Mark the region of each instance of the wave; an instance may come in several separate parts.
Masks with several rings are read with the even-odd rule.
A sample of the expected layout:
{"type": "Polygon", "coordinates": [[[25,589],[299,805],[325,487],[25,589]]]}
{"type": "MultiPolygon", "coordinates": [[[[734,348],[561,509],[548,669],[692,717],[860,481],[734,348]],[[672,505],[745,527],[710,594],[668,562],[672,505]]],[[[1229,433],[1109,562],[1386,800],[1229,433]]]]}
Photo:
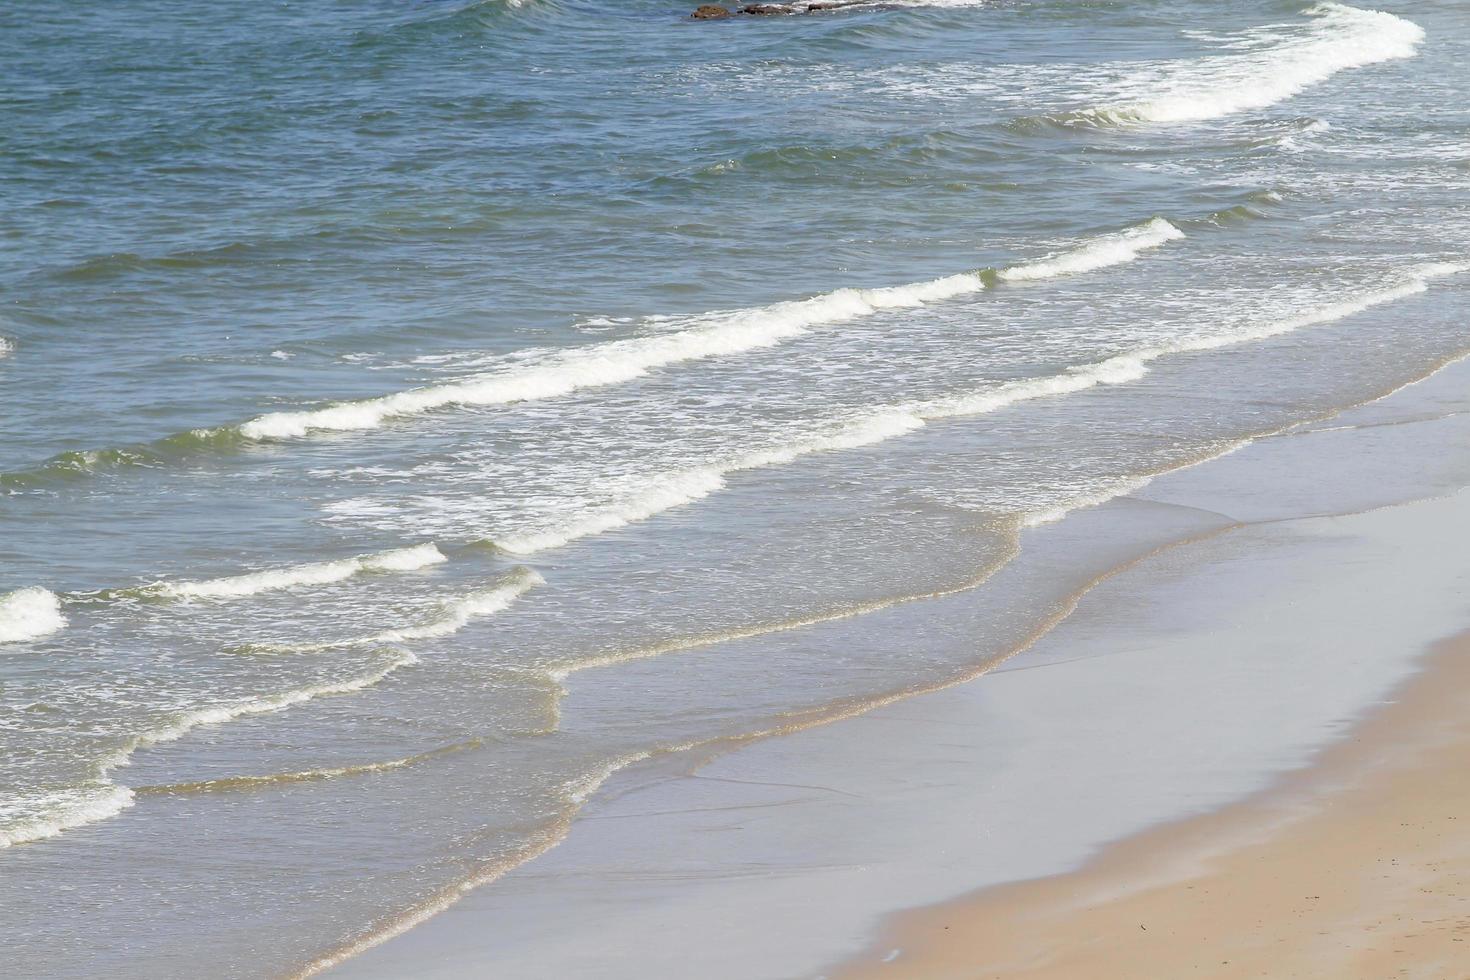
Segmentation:
{"type": "MultiPolygon", "coordinates": [[[[1470,263],[1431,263],[1409,270],[1401,283],[1371,291],[1299,315],[1232,330],[1203,334],[1170,344],[1115,355],[1098,362],[1070,367],[1055,375],[1012,382],[982,391],[876,410],[836,425],[828,433],[733,457],[724,462],[650,478],[638,493],[592,510],[571,521],[555,527],[509,535],[486,542],[513,553],[530,554],[620,527],[702,499],[722,489],[728,476],[739,471],[783,465],[810,454],[861,447],[905,435],[937,420],[986,414],[1033,400],[1076,393],[1098,386],[1130,383],[1146,376],[1151,362],[1170,355],[1200,352],[1271,337],[1340,320],[1374,307],[1425,292],[1434,278],[1470,271],[1470,263]]],[[[1072,510],[1092,505],[1138,488],[1125,479],[1118,487],[1097,497],[1086,496],[1060,506],[1021,515],[1024,524],[1033,525],[1057,520],[1072,510]]]]}
{"type": "Polygon", "coordinates": [[[1028,400],[1075,392],[1101,384],[1117,384],[1135,380],[1147,373],[1142,361],[1133,356],[1119,356],[1099,363],[1072,368],[1058,375],[1008,384],[989,391],[934,402],[883,409],[835,426],[827,433],[735,457],[724,463],[651,478],[643,490],[625,499],[593,510],[578,519],[554,528],[502,537],[489,542],[511,553],[528,554],[556,547],[651,517],[662,512],[706,497],[724,488],[727,476],[737,472],[782,465],[815,453],[851,449],[883,442],[918,430],[933,420],[958,416],[983,414],[1028,400]]]}
{"type": "Polygon", "coordinates": [[[8,357],[13,351],[15,346],[13,341],[4,336],[0,336],[0,360],[8,357]]]}
{"type": "Polygon", "coordinates": [[[736,457],[725,463],[696,468],[649,478],[639,492],[614,503],[595,508],[570,522],[551,528],[508,535],[484,542],[507,552],[523,555],[561,546],[578,539],[604,533],[712,495],[725,487],[729,473],[784,464],[815,452],[853,448],[890,439],[921,427],[924,420],[900,410],[866,417],[835,427],[830,433],[736,457]]]}
{"type": "Polygon", "coordinates": [[[533,570],[523,568],[517,570],[496,586],[444,603],[438,616],[417,626],[383,632],[359,642],[366,644],[400,642],[447,636],[457,632],[475,618],[500,612],[509,607],[514,600],[526,592],[545,583],[544,577],[533,570]]]}
{"type": "Polygon", "coordinates": [[[627,382],[661,367],[769,347],[809,332],[812,328],[865,317],[881,311],[915,307],[984,290],[994,278],[1038,279],[1096,269],[1113,262],[1129,262],[1143,249],[1155,247],[1182,234],[1158,217],[1137,228],[1106,236],[1054,257],[1047,268],[1023,266],[1016,270],[966,272],[934,280],[872,289],[844,288],[810,298],[743,310],[717,311],[690,318],[693,324],[682,331],[600,344],[584,349],[547,354],[541,362],[510,368],[496,374],[404,391],[376,398],[340,403],[315,410],[267,413],[237,427],[240,434],[251,441],[301,437],[315,431],[345,431],[377,428],[391,418],[422,414],[446,407],[485,406],[558,397],[578,390],[627,382]]]}
{"type": "Polygon", "coordinates": [[[67,830],[109,818],[134,804],[134,793],[126,787],[113,785],[62,791],[26,800],[30,808],[43,810],[41,814],[24,816],[10,821],[4,821],[6,809],[17,809],[14,805],[0,808],[0,849],[57,836],[67,830]]]}
{"type": "Polygon", "coordinates": [[[178,795],[246,790],[260,787],[319,781],[349,776],[368,775],[401,769],[436,757],[479,747],[484,744],[483,739],[472,739],[467,741],[444,746],[408,757],[380,762],[319,769],[260,775],[225,777],[217,779],[190,782],[141,786],[132,791],[138,796],[178,795]]]}
{"type": "MultiPolygon", "coordinates": [[[[355,692],[375,685],[400,668],[416,662],[418,658],[406,651],[399,651],[387,663],[367,673],[341,681],[327,682],[271,695],[249,698],[232,703],[191,710],[178,715],[162,727],[135,736],[102,760],[98,767],[98,780],[106,780],[111,770],[127,765],[134,753],[143,748],[179,739],[196,727],[224,723],[241,717],[278,711],[322,697],[355,692]]],[[[133,804],[136,792],[128,787],[106,782],[101,786],[63,791],[34,797],[24,801],[25,806],[45,812],[24,817],[0,828],[0,847],[52,837],[71,829],[112,817],[133,804]]],[[[6,809],[14,811],[21,804],[9,804],[6,809]]],[[[0,820],[6,816],[6,810],[0,808],[0,820]]]]}
{"type": "Polygon", "coordinates": [[[1265,339],[1309,327],[1337,321],[1380,305],[1426,292],[1432,280],[1470,271],[1470,263],[1437,262],[1424,264],[1408,271],[1402,283],[1364,293],[1294,317],[1237,330],[1204,335],[1167,348],[1155,348],[1140,352],[1140,356],[1150,360],[1172,353],[1202,352],[1247,341],[1265,339]]]}
{"type": "Polygon", "coordinates": [[[1182,231],[1165,219],[1157,218],[1116,234],[1103,236],[1093,242],[1050,258],[1005,269],[997,273],[998,278],[1005,281],[1031,281],[1087,272],[1133,261],[1142,252],[1185,237],[1182,231]]]}
{"type": "Polygon", "coordinates": [[[843,288],[809,298],[744,309],[716,311],[681,318],[649,317],[648,324],[683,323],[683,330],[603,343],[572,350],[528,352],[516,365],[461,380],[307,410],[266,413],[237,425],[192,429],[149,442],[122,447],[62,453],[29,470],[0,474],[0,488],[30,489],[126,466],[164,466],[201,453],[235,451],[260,442],[304,437],[312,433],[370,430],[396,418],[419,415],[445,408],[486,406],[552,398],[589,388],[628,382],[662,367],[770,347],[810,332],[814,328],[853,320],[887,310],[911,308],[979,292],[999,282],[1034,280],[1084,272],[1135,259],[1140,253],[1183,235],[1165,220],[1156,217],[1140,225],[1093,239],[1043,260],[1001,270],[983,269],[915,283],[875,288],[843,288]]]}
{"type": "Polygon", "coordinates": [[[417,657],[409,651],[396,651],[392,659],[379,668],[352,678],[303,687],[276,694],[245,699],[229,704],[191,710],[180,715],[163,727],[135,737],[109,758],[104,767],[108,769],[123,765],[132,754],[142,748],[177,740],[197,727],[224,723],[241,717],[278,711],[322,697],[356,692],[375,685],[399,669],[417,662],[417,657]]]}
{"type": "Polygon", "coordinates": [[[236,652],[281,653],[308,653],[355,647],[387,645],[448,636],[457,632],[475,618],[494,614],[508,608],[519,596],[546,582],[539,572],[521,566],[500,579],[495,585],[442,603],[436,616],[416,625],[348,639],[310,643],[275,643],[253,644],[238,648],[236,652]]]}
{"type": "Polygon", "coordinates": [[[24,490],[91,476],[100,471],[131,466],[154,467],[167,465],[206,452],[222,452],[240,448],[252,444],[235,427],[200,428],[178,433],[149,442],[122,447],[60,453],[28,470],[0,474],[0,488],[24,490]]]}
{"type": "Polygon", "coordinates": [[[1314,19],[1303,33],[1273,35],[1269,46],[1252,46],[1252,36],[1236,43],[1243,51],[1165,65],[1138,72],[1121,84],[1125,90],[1140,92],[1140,97],[1048,118],[1063,124],[1102,125],[1206,120],[1273,105],[1292,97],[1342,71],[1386,61],[1413,57],[1426,34],[1417,24],[1386,12],[1362,9],[1333,1],[1313,5],[1302,12],[1314,19]]]}
{"type": "Polygon", "coordinates": [[[334,583],[364,573],[409,571],[421,569],[447,560],[433,542],[351,558],[308,564],[200,581],[161,582],[133,589],[118,590],[117,594],[129,594],[140,597],[173,599],[194,598],[230,599],[249,596],[268,591],[334,583]]]}
{"type": "Polygon", "coordinates": [[[768,635],[855,617],[914,602],[945,597],[977,589],[1019,555],[1019,524],[1010,524],[1013,533],[1007,534],[1007,547],[977,572],[961,582],[922,592],[900,594],[876,599],[854,602],[807,615],[733,628],[711,633],[680,637],[639,647],[621,649],[546,668],[544,674],[557,688],[558,696],[566,696],[565,682],[571,675],[585,670],[599,668],[768,635]]]}
{"type": "Polygon", "coordinates": [[[533,833],[523,846],[514,853],[484,862],[481,867],[431,894],[428,898],[388,919],[375,924],[331,951],[315,958],[288,976],[293,980],[305,980],[406,932],[452,906],[468,893],[541,856],[565,839],[580,808],[607,780],[629,766],[651,758],[689,750],[712,740],[689,742],[629,753],[609,760],[592,771],[565,781],[559,788],[566,807],[563,812],[533,833]]]}
{"type": "Polygon", "coordinates": [[[62,612],[59,598],[47,589],[36,587],[28,587],[0,596],[0,643],[24,642],[38,638],[64,628],[67,622],[62,612]]]}

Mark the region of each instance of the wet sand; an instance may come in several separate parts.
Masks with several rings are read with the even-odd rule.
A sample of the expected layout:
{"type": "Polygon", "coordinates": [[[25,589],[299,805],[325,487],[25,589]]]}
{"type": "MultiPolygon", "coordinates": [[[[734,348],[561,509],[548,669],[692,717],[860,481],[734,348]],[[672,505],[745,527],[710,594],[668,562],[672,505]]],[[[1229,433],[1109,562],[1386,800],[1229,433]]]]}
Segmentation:
{"type": "Polygon", "coordinates": [[[1306,977],[1369,978],[1396,977],[1457,978],[1470,976],[1470,633],[1439,644],[1424,670],[1344,741],[1326,750],[1314,767],[1265,793],[1208,815],[1168,825],[1113,846],[1077,872],[987,889],[969,898],[898,916],[871,950],[836,976],[846,980],[877,978],[1306,977]]]}
{"type": "MultiPolygon", "coordinates": [[[[1470,533],[1470,476],[1456,447],[1470,446],[1470,361],[1390,398],[1159,480],[1139,494],[1034,530],[1023,557],[1043,569],[1118,550],[1111,541],[1156,529],[1161,547],[1097,580],[1058,627],[983,678],[713,757],[677,754],[625,769],[591,800],[562,844],[419,926],[338,966],[330,975],[366,978],[504,976],[540,980],[698,975],[709,980],[761,977],[1397,976],[1410,941],[1424,946],[1408,976],[1451,977],[1460,939],[1452,908],[1463,849],[1456,833],[1470,787],[1453,783],[1470,749],[1470,641],[1438,642],[1470,624],[1470,562],[1454,544],[1470,533]]],[[[890,609],[866,618],[863,627],[908,644],[942,622],[966,623],[966,595],[890,609]]],[[[640,684],[646,663],[609,668],[640,684]]],[[[600,684],[575,683],[570,698],[595,698],[600,684]]],[[[699,670],[703,656],[692,652],[681,669],[699,670]]]]}

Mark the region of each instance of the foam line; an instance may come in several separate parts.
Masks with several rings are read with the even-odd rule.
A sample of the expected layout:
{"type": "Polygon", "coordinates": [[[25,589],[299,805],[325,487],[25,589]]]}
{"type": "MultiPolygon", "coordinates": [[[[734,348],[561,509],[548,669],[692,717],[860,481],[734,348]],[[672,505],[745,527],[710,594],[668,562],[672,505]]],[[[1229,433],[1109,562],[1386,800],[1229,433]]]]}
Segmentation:
{"type": "Polygon", "coordinates": [[[20,803],[0,806],[0,848],[56,836],[64,831],[113,817],[134,803],[133,789],[108,781],[109,771],[128,764],[133,753],[142,748],[179,739],[196,727],[223,723],[246,716],[277,711],[324,696],[349,693],[375,685],[399,668],[416,662],[417,658],[407,651],[398,651],[390,662],[370,672],[341,681],[321,683],[276,694],[244,699],[233,703],[186,711],[161,727],[134,737],[99,764],[98,785],[80,789],[69,790],[23,801],[28,809],[42,809],[42,813],[25,815],[6,823],[5,818],[19,809],[20,803]]]}
{"type": "Polygon", "coordinates": [[[127,786],[105,785],[62,791],[25,801],[29,807],[43,809],[43,814],[26,816],[7,822],[5,810],[15,810],[15,805],[0,807],[0,849],[57,836],[67,830],[109,818],[133,805],[134,794],[127,786]]]}
{"type": "MultiPolygon", "coordinates": [[[[865,317],[884,310],[911,308],[987,289],[987,276],[981,272],[966,272],[938,279],[873,289],[843,288],[811,298],[740,310],[718,311],[685,319],[686,329],[652,336],[608,342],[581,349],[545,353],[527,363],[460,381],[413,389],[371,399],[342,402],[319,409],[269,413],[239,425],[239,434],[250,440],[294,439],[315,432],[375,429],[393,418],[418,415],[449,407],[486,406],[551,398],[583,389],[623,383],[673,364],[741,353],[775,345],[810,332],[813,328],[865,317]]],[[[1134,259],[1139,252],[1183,235],[1165,220],[1156,218],[1132,229],[1104,236],[1043,262],[1000,271],[1000,279],[1033,280],[1083,272],[1134,259]]]]}
{"type": "Polygon", "coordinates": [[[1031,281],[1087,272],[1106,267],[1131,262],[1143,251],[1156,248],[1170,241],[1185,237],[1183,232],[1164,219],[1155,219],[1116,234],[1103,236],[1088,244],[1062,253],[1054,258],[1025,264],[1000,271],[997,276],[1004,281],[1031,281]]]}
{"type": "MultiPolygon", "coordinates": [[[[905,435],[937,420],[986,414],[1033,400],[1076,393],[1098,386],[1124,384],[1144,378],[1152,362],[1169,355],[1198,352],[1263,339],[1341,320],[1376,306],[1423,293],[1434,278],[1470,271],[1470,263],[1433,263],[1411,269],[1400,283],[1364,293],[1302,314],[1240,329],[1199,335],[1169,345],[1145,348],[1067,369],[1055,375],[1012,382],[993,388],[930,401],[881,409],[834,426],[828,433],[733,457],[724,462],[651,478],[640,492],[590,511],[562,525],[503,537],[492,542],[507,551],[526,555],[608,531],[702,499],[724,488],[727,475],[740,471],[782,465],[814,453],[861,447],[905,435]]],[[[1022,518],[1028,525],[1056,520],[1072,509],[1091,505],[1137,488],[1124,481],[1117,491],[1097,500],[1085,499],[1022,518]]]]}
{"type": "Polygon", "coordinates": [[[449,636],[464,628],[473,619],[497,613],[509,607],[515,599],[546,581],[534,570],[522,567],[505,576],[493,586],[442,603],[436,615],[419,624],[348,639],[311,643],[283,644],[254,644],[240,649],[257,652],[286,653],[309,653],[354,647],[385,645],[449,636]]]}
{"type": "Polygon", "coordinates": [[[335,583],[363,573],[408,571],[421,569],[447,560],[432,542],[420,545],[343,559],[200,581],[162,582],[129,591],[139,595],[172,599],[195,598],[230,599],[250,596],[268,591],[335,583]]]}

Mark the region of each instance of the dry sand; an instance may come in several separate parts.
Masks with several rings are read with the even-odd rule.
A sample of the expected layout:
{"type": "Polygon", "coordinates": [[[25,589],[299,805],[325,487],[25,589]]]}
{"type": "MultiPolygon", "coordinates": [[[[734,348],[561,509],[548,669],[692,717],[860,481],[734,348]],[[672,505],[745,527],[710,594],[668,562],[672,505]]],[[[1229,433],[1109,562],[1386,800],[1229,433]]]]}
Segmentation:
{"type": "Polygon", "coordinates": [[[835,975],[843,980],[878,978],[1159,978],[1206,977],[1470,979],[1470,633],[1439,644],[1423,671],[1308,768],[1271,790],[1213,814],[1162,827],[1107,848],[1079,872],[987,889],[961,901],[898,915],[870,950],[835,975]]]}

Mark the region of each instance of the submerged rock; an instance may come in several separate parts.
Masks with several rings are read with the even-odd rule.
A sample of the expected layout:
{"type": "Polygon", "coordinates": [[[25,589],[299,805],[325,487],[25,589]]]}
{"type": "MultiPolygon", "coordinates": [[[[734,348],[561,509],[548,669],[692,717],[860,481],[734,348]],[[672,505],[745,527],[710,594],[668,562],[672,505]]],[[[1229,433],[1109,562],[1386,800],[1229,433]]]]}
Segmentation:
{"type": "Polygon", "coordinates": [[[730,10],[722,6],[706,4],[698,7],[690,16],[695,19],[717,19],[730,17],[732,14],[730,10]]]}

